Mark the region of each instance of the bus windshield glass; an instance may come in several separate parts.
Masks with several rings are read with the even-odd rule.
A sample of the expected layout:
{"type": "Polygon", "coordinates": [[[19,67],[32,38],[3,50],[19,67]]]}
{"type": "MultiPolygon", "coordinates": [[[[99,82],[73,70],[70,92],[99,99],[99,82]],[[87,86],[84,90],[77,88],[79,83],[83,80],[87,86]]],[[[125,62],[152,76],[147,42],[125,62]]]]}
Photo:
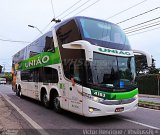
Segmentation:
{"type": "Polygon", "coordinates": [[[128,45],[129,45],[129,42],[126,36],[119,26],[116,25],[108,22],[94,19],[84,18],[80,18],[80,23],[82,27],[82,31],[84,38],[88,39],[92,39],[97,40],[110,42],[119,44],[128,45]]]}
{"type": "Polygon", "coordinates": [[[125,88],[135,86],[135,74],[136,76],[135,68],[135,64],[134,57],[126,57],[110,56],[102,54],[96,53],[94,53],[94,59],[93,61],[88,63],[87,66],[87,80],[88,84],[91,84],[91,86],[107,87],[114,88],[125,88]]]}

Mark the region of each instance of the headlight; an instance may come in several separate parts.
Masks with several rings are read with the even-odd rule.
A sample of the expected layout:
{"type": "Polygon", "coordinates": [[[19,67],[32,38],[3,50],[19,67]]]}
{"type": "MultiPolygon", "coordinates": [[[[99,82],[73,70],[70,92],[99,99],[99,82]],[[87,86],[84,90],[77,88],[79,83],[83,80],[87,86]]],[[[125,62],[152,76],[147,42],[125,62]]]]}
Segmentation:
{"type": "Polygon", "coordinates": [[[103,101],[104,99],[94,96],[90,95],[92,94],[83,93],[83,95],[84,97],[89,99],[95,102],[99,102],[98,103],[103,101]]]}

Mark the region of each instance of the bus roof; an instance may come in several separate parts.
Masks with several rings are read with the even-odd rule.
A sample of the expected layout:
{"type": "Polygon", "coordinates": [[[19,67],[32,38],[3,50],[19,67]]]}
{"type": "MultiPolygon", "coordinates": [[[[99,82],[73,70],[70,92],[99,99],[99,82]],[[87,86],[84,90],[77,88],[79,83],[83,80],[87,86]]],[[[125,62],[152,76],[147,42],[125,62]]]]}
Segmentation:
{"type": "Polygon", "coordinates": [[[118,25],[111,22],[106,21],[106,20],[94,18],[90,17],[80,16],[75,16],[70,18],[69,18],[57,24],[51,28],[51,30],[55,28],[57,29],[61,26],[72,20],[78,20],[82,18],[90,19],[100,21],[106,22],[114,25],[118,26],[118,25]]]}

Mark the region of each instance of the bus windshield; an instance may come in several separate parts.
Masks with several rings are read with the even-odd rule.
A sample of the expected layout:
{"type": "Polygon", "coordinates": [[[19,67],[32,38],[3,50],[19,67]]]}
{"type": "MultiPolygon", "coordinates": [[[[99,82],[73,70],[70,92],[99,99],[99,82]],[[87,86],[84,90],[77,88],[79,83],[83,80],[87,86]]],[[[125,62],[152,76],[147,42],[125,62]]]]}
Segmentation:
{"type": "Polygon", "coordinates": [[[96,53],[94,53],[94,59],[93,61],[88,63],[87,66],[87,80],[88,84],[91,84],[91,86],[107,87],[114,88],[125,88],[133,86],[135,86],[135,77],[136,73],[135,70],[135,66],[134,57],[126,57],[110,56],[102,54],[96,53]]]}
{"type": "Polygon", "coordinates": [[[126,36],[119,26],[116,25],[108,22],[94,19],[82,18],[80,18],[80,23],[82,27],[83,33],[82,31],[84,38],[93,39],[97,40],[110,42],[115,43],[126,45],[129,45],[129,42],[126,36]]]}

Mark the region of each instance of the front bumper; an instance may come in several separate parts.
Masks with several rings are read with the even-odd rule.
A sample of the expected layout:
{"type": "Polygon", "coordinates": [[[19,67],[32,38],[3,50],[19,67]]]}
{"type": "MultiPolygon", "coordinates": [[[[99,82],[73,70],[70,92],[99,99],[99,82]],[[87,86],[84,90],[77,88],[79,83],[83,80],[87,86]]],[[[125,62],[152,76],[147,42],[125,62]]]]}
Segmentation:
{"type": "Polygon", "coordinates": [[[98,103],[84,97],[83,98],[83,115],[87,117],[93,117],[102,116],[113,115],[122,113],[127,112],[135,111],[138,107],[138,98],[134,98],[136,99],[132,102],[127,104],[109,105],[107,105],[100,103],[98,103]],[[123,106],[124,110],[121,112],[115,112],[116,108],[122,108],[123,106]],[[90,108],[93,108],[93,110],[91,113],[90,108]]]}

